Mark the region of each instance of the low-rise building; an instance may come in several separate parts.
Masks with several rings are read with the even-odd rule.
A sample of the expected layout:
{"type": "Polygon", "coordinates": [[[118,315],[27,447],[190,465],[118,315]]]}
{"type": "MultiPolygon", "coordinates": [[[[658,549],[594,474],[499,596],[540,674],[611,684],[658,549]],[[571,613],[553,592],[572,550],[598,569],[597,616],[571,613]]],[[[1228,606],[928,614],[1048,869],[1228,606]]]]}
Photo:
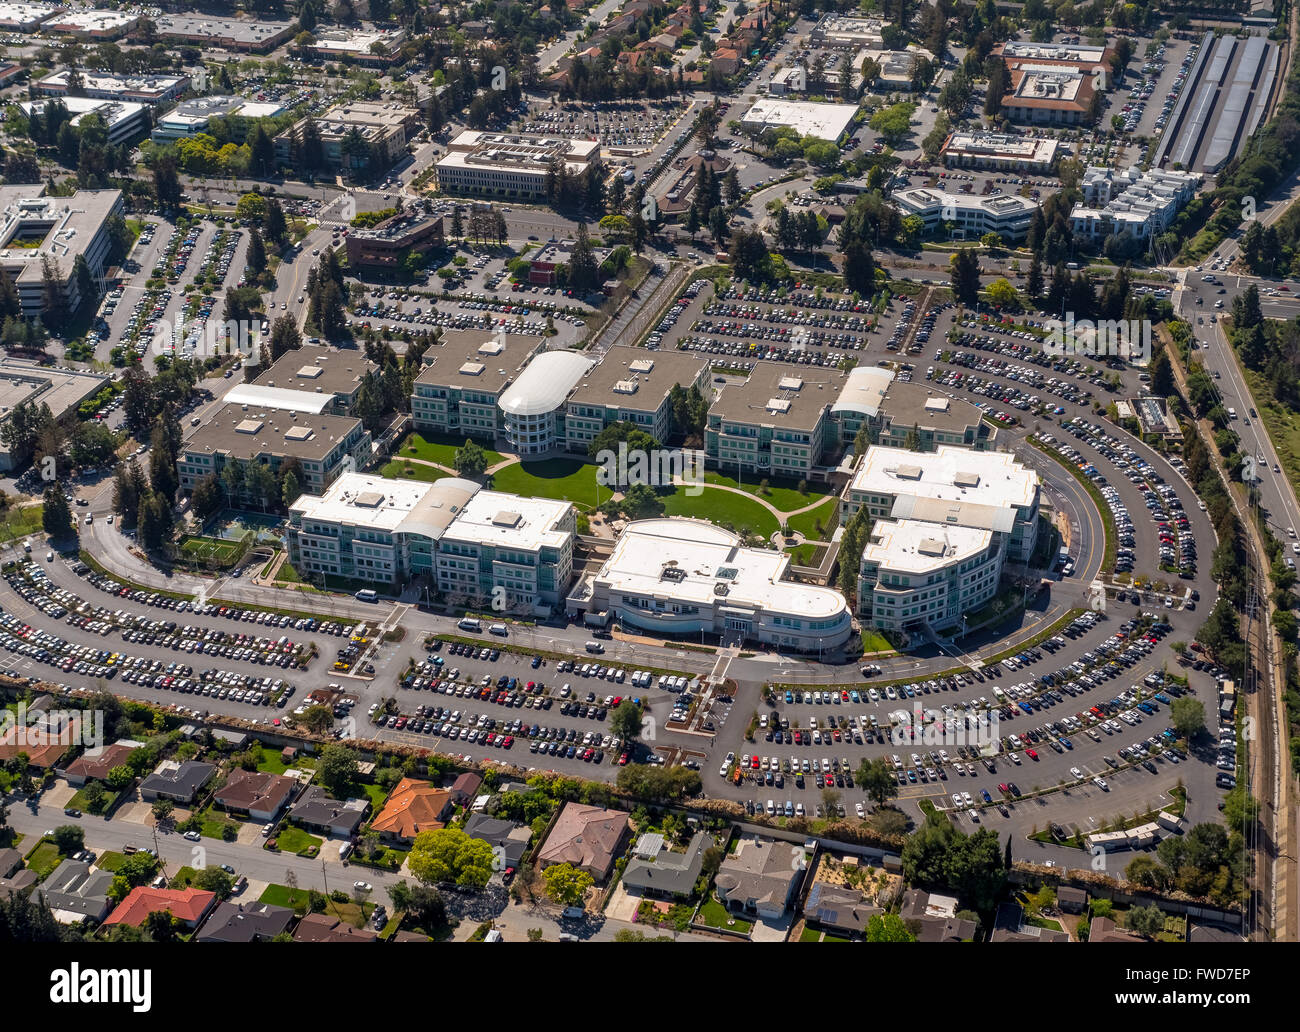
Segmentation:
{"type": "Polygon", "coordinates": [[[842,936],[860,936],[864,934],[871,917],[884,914],[883,909],[867,902],[859,890],[845,885],[838,885],[818,880],[811,886],[804,904],[804,919],[809,926],[842,936]]]}
{"type": "MultiPolygon", "coordinates": [[[[313,411],[310,397],[326,398],[328,403],[323,411],[338,415],[352,415],[365,375],[379,370],[361,351],[352,349],[336,349],[321,345],[305,344],[282,355],[253,381],[253,386],[269,390],[293,392],[292,405],[303,404],[297,411],[313,411]]],[[[247,385],[240,385],[225,396],[228,404],[245,403],[247,385]]]]}
{"type": "Polygon", "coordinates": [[[253,122],[258,120],[277,117],[285,112],[286,106],[274,101],[254,101],[240,96],[214,94],[185,100],[171,110],[158,116],[150,136],[156,142],[165,143],[188,138],[208,131],[214,118],[222,118],[231,130],[231,140],[242,144],[253,122]]]}
{"type": "Polygon", "coordinates": [[[449,477],[430,483],[348,473],[320,498],[303,495],[291,506],[288,532],[290,560],[300,569],[387,585],[399,584],[414,576],[425,575],[444,596],[477,599],[505,598],[512,606],[551,607],[561,603],[572,577],[576,517],[571,503],[486,490],[475,482],[449,477]]]}
{"type": "Polygon", "coordinates": [[[518,871],[528,847],[532,834],[529,828],[512,821],[491,817],[481,813],[474,813],[466,821],[464,830],[469,837],[487,842],[501,857],[505,870],[512,868],[518,871]]]}
{"type": "MultiPolygon", "coordinates": [[[[100,393],[109,381],[101,374],[60,369],[11,359],[0,360],[0,428],[11,418],[18,405],[48,405],[56,422],[75,412],[82,402],[100,393]]],[[[0,436],[0,471],[13,470],[16,464],[26,460],[27,456],[13,454],[0,436]]]]}
{"type": "Polygon", "coordinates": [[[116,925],[127,925],[139,928],[152,913],[164,911],[188,928],[195,929],[216,903],[218,898],[214,892],[192,888],[178,889],[154,888],[150,886],[138,886],[133,888],[104,921],[102,927],[110,928],[116,925]]]}
{"type": "Polygon", "coordinates": [[[80,861],[66,859],[61,862],[36,890],[60,923],[77,924],[87,919],[97,922],[104,919],[111,907],[109,893],[115,877],[114,873],[80,861]]]}
{"type": "Polygon", "coordinates": [[[443,193],[517,200],[542,200],[546,198],[548,177],[561,167],[572,177],[582,176],[601,165],[600,141],[563,137],[551,137],[511,133],[507,134],[467,130],[457,135],[448,145],[447,152],[436,164],[437,187],[443,193]]]}
{"type": "Polygon", "coordinates": [[[287,931],[294,917],[294,912],[291,908],[256,902],[239,903],[223,902],[216,906],[195,937],[195,941],[233,943],[267,942],[287,931]]]}
{"type": "Polygon", "coordinates": [[[879,19],[831,13],[824,15],[810,33],[810,40],[815,46],[837,49],[858,50],[865,47],[882,47],[884,22],[879,19]]]}
{"type": "Polygon", "coordinates": [[[1027,235],[1034,211],[1039,207],[1037,202],[1014,194],[978,195],[922,187],[894,192],[890,198],[903,217],[914,215],[923,220],[925,232],[950,231],[953,239],[977,239],[987,233],[995,233],[1008,242],[1018,241],[1027,235]]]}
{"type": "Polygon", "coordinates": [[[155,38],[166,42],[188,44],[208,49],[244,53],[268,53],[292,39],[298,30],[298,22],[267,20],[260,18],[220,18],[208,14],[178,12],[157,14],[152,19],[155,38]]]}
{"type": "Polygon", "coordinates": [[[344,801],[334,799],[321,787],[313,786],[306,789],[290,808],[288,818],[308,830],[326,835],[349,838],[356,834],[363,821],[370,802],[365,798],[355,798],[344,801]]]}
{"type": "Polygon", "coordinates": [[[370,28],[366,29],[339,28],[315,30],[312,41],[301,48],[307,55],[323,60],[344,60],[379,67],[391,65],[395,52],[407,38],[406,30],[401,28],[387,29],[370,28]]]}
{"type": "Polygon", "coordinates": [[[42,24],[41,31],[67,34],[81,40],[108,41],[120,39],[137,27],[142,16],[138,13],[88,8],[78,9],[63,8],[60,13],[42,24]]]}
{"type": "Polygon", "coordinates": [[[858,104],[838,104],[792,101],[768,98],[757,100],[741,118],[742,127],[748,132],[759,133],[769,128],[791,127],[802,137],[808,136],[836,143],[851,126],[858,109],[858,104]]]}
{"type": "Polygon", "coordinates": [[[67,766],[64,775],[69,784],[78,787],[84,786],[90,780],[106,781],[112,768],[124,764],[139,745],[118,742],[93,751],[88,751],[67,766]]]}
{"type": "Polygon", "coordinates": [[[287,166],[298,163],[298,147],[310,120],[320,138],[324,162],[329,169],[346,173],[375,172],[387,170],[406,152],[410,137],[423,125],[420,110],[391,102],[349,101],[334,106],[322,115],[300,120],[276,136],[274,141],[277,161],[287,166]]]}
{"type": "Polygon", "coordinates": [[[720,900],[733,912],[778,921],[787,911],[797,892],[803,876],[803,866],[792,862],[790,843],[751,835],[741,837],[735,849],[722,862],[715,880],[715,887],[720,900]]]}
{"type": "Polygon", "coordinates": [[[978,928],[976,922],[957,916],[957,901],[955,897],[945,896],[919,889],[911,889],[904,893],[899,915],[915,933],[920,942],[968,942],[973,940],[978,928]]]}
{"type": "Polygon", "coordinates": [[[352,942],[372,942],[379,941],[377,933],[369,928],[357,928],[328,913],[309,913],[300,920],[293,933],[293,942],[329,943],[352,942]]]}
{"type": "Polygon", "coordinates": [[[1097,95],[1092,74],[1062,66],[1009,62],[1010,74],[1009,88],[1002,101],[1002,113],[1010,120],[1035,124],[1066,125],[1090,125],[1095,119],[1094,101],[1097,95]]]}
{"type": "MultiPolygon", "coordinates": [[[[207,474],[221,475],[231,463],[246,468],[252,464],[266,466],[275,474],[287,462],[294,461],[301,472],[299,487],[310,494],[321,494],[347,469],[362,468],[371,458],[373,441],[360,420],[354,417],[307,413],[279,408],[227,402],[217,409],[197,427],[190,428],[177,463],[181,489],[189,492],[207,474]]],[[[231,481],[240,496],[250,498],[257,487],[244,476],[231,481]]]]}
{"type": "MultiPolygon", "coordinates": [[[[570,238],[560,240],[552,239],[542,245],[540,249],[528,255],[529,264],[528,282],[533,285],[546,286],[555,285],[559,282],[558,275],[559,268],[570,264],[576,241],[570,238]]],[[[611,248],[591,247],[592,256],[597,268],[604,264],[612,252],[611,248]]]]}
{"type": "Polygon", "coordinates": [[[63,7],[49,4],[13,2],[0,3],[0,31],[34,33],[42,23],[65,10],[63,7]]]}
{"type": "Polygon", "coordinates": [[[652,857],[636,856],[628,862],[621,880],[623,886],[648,898],[669,899],[685,899],[691,897],[702,872],[704,852],[713,844],[710,836],[702,831],[696,833],[683,852],[659,849],[652,857]]]}
{"type": "Polygon", "coordinates": [[[1085,172],[1081,186],[1083,198],[1070,212],[1071,229],[1076,238],[1095,243],[1109,236],[1127,233],[1138,241],[1151,240],[1168,230],[1177,214],[1194,198],[1203,178],[1199,173],[1157,169],[1144,171],[1135,166],[1125,170],[1091,166],[1085,172]]]}
{"type": "Polygon", "coordinates": [[[922,383],[898,380],[891,369],[879,366],[858,366],[849,372],[845,385],[830,411],[839,428],[839,441],[850,446],[865,423],[871,444],[920,451],[933,451],[944,444],[982,450],[992,448],[998,431],[981,418],[981,411],[971,403],[933,392],[922,383]]]}
{"type": "Polygon", "coordinates": [[[1036,174],[1048,174],[1063,147],[1061,142],[1053,138],[1041,138],[1017,134],[976,131],[955,131],[949,135],[940,154],[948,167],[990,169],[1025,172],[1036,174]]]}
{"type": "Polygon", "coordinates": [[[774,550],[747,548],[736,534],[702,520],[669,518],[637,521],[627,527],[598,571],[582,577],[567,599],[567,608],[572,617],[602,616],[615,619],[621,625],[669,636],[717,635],[725,641],[752,640],[795,651],[816,652],[840,647],[852,631],[850,613],[842,595],[833,589],[785,580],[791,556],[774,550]]]}
{"type": "Polygon", "coordinates": [[[429,214],[414,208],[394,215],[370,228],[353,228],[347,239],[346,246],[349,268],[363,268],[398,269],[409,254],[423,254],[444,245],[444,220],[442,216],[429,214]]]}
{"type": "Polygon", "coordinates": [[[66,96],[69,92],[69,78],[75,73],[81,84],[75,91],[84,97],[152,104],[175,100],[192,87],[188,74],[127,74],[121,75],[106,71],[64,68],[54,72],[34,83],[32,88],[34,96],[66,96]]]}
{"type": "Polygon", "coordinates": [[[43,186],[0,186],[0,269],[14,280],[25,318],[38,319],[46,306],[45,270],[48,266],[59,283],[67,310],[74,311],[82,304],[81,290],[75,270],[77,256],[83,257],[99,293],[112,249],[109,221],[123,213],[122,193],[118,190],[80,190],[67,197],[42,197],[43,186]]]}
{"type": "MultiPolygon", "coordinates": [[[[72,116],[68,123],[79,128],[88,114],[98,115],[106,125],[109,143],[115,146],[134,141],[148,131],[149,120],[144,103],[85,97],[66,96],[58,98],[72,116]]],[[[47,106],[54,98],[45,98],[20,102],[19,107],[29,119],[34,115],[43,115],[47,106]]]]}

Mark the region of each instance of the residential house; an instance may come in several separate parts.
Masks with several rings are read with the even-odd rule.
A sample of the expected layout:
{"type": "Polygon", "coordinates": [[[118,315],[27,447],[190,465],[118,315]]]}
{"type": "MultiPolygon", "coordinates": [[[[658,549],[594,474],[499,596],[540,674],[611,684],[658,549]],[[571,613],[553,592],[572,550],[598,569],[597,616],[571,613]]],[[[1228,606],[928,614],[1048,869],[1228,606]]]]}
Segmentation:
{"type": "Polygon", "coordinates": [[[870,917],[883,914],[882,908],[867,903],[861,892],[855,889],[818,880],[811,888],[804,905],[804,916],[807,924],[830,933],[847,936],[864,935],[870,917]]]}
{"type": "Polygon", "coordinates": [[[420,831],[443,828],[454,807],[451,793],[428,782],[409,778],[402,779],[394,789],[380,812],[373,820],[371,826],[386,841],[412,842],[420,831]]]}
{"type": "Polygon", "coordinates": [[[723,860],[715,880],[715,887],[720,900],[732,911],[774,920],[781,918],[788,908],[802,878],[802,868],[792,863],[790,843],[749,835],[740,840],[735,851],[723,860]]]}
{"type": "Polygon", "coordinates": [[[169,760],[161,763],[140,785],[140,793],[143,801],[150,802],[163,799],[182,804],[190,804],[200,789],[216,774],[216,765],[190,760],[177,762],[169,760]]]}
{"type": "Polygon", "coordinates": [[[151,913],[165,911],[188,928],[196,928],[216,902],[217,898],[213,892],[190,888],[178,890],[158,889],[148,886],[136,886],[105,920],[103,926],[108,927],[120,924],[140,927],[151,913]]]}
{"type": "Polygon", "coordinates": [[[915,930],[919,941],[929,942],[971,941],[977,930],[976,922],[956,917],[957,900],[953,897],[932,894],[920,889],[911,889],[904,894],[900,915],[907,924],[915,930]]]}
{"type": "Polygon", "coordinates": [[[704,852],[712,845],[712,839],[704,832],[698,832],[692,839],[683,853],[659,849],[652,857],[638,856],[629,861],[622,878],[622,883],[627,889],[640,892],[643,896],[666,899],[685,899],[692,895],[702,872],[704,852]]]}
{"type": "Polygon", "coordinates": [[[454,804],[461,807],[467,807],[477,795],[482,784],[482,777],[478,773],[470,771],[462,774],[455,779],[450,790],[454,804]]]}
{"type": "Polygon", "coordinates": [[[247,814],[251,819],[266,822],[276,820],[299,786],[293,778],[264,772],[236,769],[228,778],[226,784],[214,793],[214,801],[223,808],[231,812],[247,814]]]}
{"type": "Polygon", "coordinates": [[[136,746],[118,742],[95,751],[88,751],[68,765],[65,771],[65,777],[69,784],[78,787],[83,786],[90,780],[106,781],[109,773],[114,767],[125,764],[130,755],[135,751],[136,746]]]}
{"type": "Polygon", "coordinates": [[[343,801],[332,798],[324,788],[313,786],[305,790],[289,810],[289,819],[307,829],[320,834],[349,838],[356,834],[370,805],[367,798],[356,798],[343,801]]]}
{"type": "Polygon", "coordinates": [[[1057,904],[1064,913],[1079,914],[1083,912],[1088,900],[1088,894],[1086,889],[1064,885],[1057,889],[1057,904]]]}
{"type": "Polygon", "coordinates": [[[528,827],[512,821],[491,817],[481,813],[474,813],[465,823],[464,830],[469,837],[487,842],[501,858],[505,869],[512,868],[518,870],[531,838],[531,831],[528,827]]]}
{"type": "Polygon", "coordinates": [[[1092,943],[1099,942],[1144,942],[1143,937],[1118,927],[1110,917],[1097,917],[1092,919],[1089,928],[1088,941],[1092,943]]]}
{"type": "Polygon", "coordinates": [[[302,918],[293,934],[294,942],[367,942],[378,941],[378,936],[374,931],[349,925],[326,913],[311,913],[302,918]]]}
{"type": "Polygon", "coordinates": [[[287,930],[294,916],[294,911],[290,908],[260,903],[235,904],[230,902],[222,902],[213,911],[195,938],[199,942],[235,942],[242,943],[268,941],[287,930]]]}
{"type": "Polygon", "coordinates": [[[1019,904],[1005,903],[998,906],[990,942],[1069,942],[1071,937],[1064,930],[1043,928],[1028,922],[1023,909],[1019,904]]]}
{"type": "Polygon", "coordinates": [[[542,868],[566,862],[593,875],[599,881],[603,881],[608,875],[630,829],[628,817],[625,813],[590,805],[567,802],[538,853],[537,863],[542,868]]]}
{"type": "Polygon", "coordinates": [[[110,910],[109,891],[115,878],[113,872],[96,868],[81,861],[63,860],[44,881],[37,890],[58,921],[65,923],[76,923],[88,918],[98,923],[110,910]]]}

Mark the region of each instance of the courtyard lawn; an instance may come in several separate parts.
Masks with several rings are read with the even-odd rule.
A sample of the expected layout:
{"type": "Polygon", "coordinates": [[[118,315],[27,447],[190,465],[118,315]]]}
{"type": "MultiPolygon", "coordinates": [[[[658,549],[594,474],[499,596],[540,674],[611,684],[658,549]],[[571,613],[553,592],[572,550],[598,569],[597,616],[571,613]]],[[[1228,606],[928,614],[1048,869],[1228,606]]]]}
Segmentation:
{"type": "Polygon", "coordinates": [[[532,462],[518,462],[505,467],[493,476],[493,488],[498,491],[569,501],[584,508],[590,508],[610,497],[610,489],[599,486],[596,481],[597,466],[593,463],[572,459],[558,458],[532,462]]]}
{"type": "Polygon", "coordinates": [[[828,540],[832,533],[839,499],[829,497],[815,507],[804,513],[788,518],[787,522],[792,530],[802,534],[807,540],[818,541],[828,540]],[[822,532],[817,531],[818,520],[822,525],[822,532]]]}
{"type": "Polygon", "coordinates": [[[740,495],[726,491],[704,489],[703,493],[693,496],[687,495],[687,486],[678,486],[672,494],[661,496],[665,506],[665,515],[694,517],[729,526],[738,533],[756,533],[766,541],[779,530],[779,521],[767,508],[740,495]]]}
{"type": "Polygon", "coordinates": [[[876,630],[869,628],[864,628],[861,633],[863,653],[892,652],[893,648],[885,637],[876,630]]]}
{"type": "MultiPolygon", "coordinates": [[[[445,435],[423,435],[414,432],[404,440],[394,454],[403,457],[411,457],[441,464],[453,469],[455,452],[463,446],[465,438],[457,438],[445,435]]],[[[484,446],[484,453],[489,467],[503,461],[505,456],[484,446]]]]}
{"type": "Polygon", "coordinates": [[[795,565],[816,567],[820,563],[820,558],[825,546],[814,543],[806,543],[783,550],[791,556],[791,562],[795,565]]]}
{"type": "Polygon", "coordinates": [[[383,477],[391,479],[405,479],[416,480],[431,483],[451,475],[437,468],[419,463],[409,463],[396,459],[388,463],[381,468],[380,473],[383,477]]]}
{"type": "Polygon", "coordinates": [[[282,852],[298,854],[307,853],[314,849],[318,851],[322,843],[322,839],[312,835],[300,828],[290,825],[283,825],[276,835],[277,846],[282,852]]]}
{"type": "Polygon", "coordinates": [[[806,485],[806,492],[802,494],[797,490],[797,482],[780,479],[769,479],[769,486],[767,492],[759,493],[759,487],[762,477],[756,476],[751,480],[747,477],[741,480],[715,472],[705,472],[705,484],[735,488],[760,497],[782,512],[787,512],[800,509],[828,496],[829,492],[823,486],[806,485]]]}
{"type": "Polygon", "coordinates": [[[201,563],[213,557],[219,565],[230,565],[240,553],[240,543],[215,538],[186,536],[180,540],[179,549],[187,558],[201,563]]]}

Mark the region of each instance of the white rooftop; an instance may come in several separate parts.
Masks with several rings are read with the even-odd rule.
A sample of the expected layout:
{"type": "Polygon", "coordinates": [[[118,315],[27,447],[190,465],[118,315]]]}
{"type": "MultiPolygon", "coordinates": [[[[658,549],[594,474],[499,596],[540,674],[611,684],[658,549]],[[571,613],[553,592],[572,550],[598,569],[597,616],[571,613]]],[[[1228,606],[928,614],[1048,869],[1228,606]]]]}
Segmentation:
{"type": "Polygon", "coordinates": [[[759,608],[769,612],[793,614],[805,619],[831,619],[846,611],[844,596],[829,588],[781,580],[791,558],[782,552],[744,547],[735,534],[699,519],[669,518],[631,522],[596,577],[609,585],[610,594],[628,593],[711,606],[715,604],[759,608]]]}
{"type": "Polygon", "coordinates": [[[878,414],[886,392],[896,376],[891,369],[878,366],[857,366],[849,371],[846,383],[837,400],[831,407],[832,414],[847,411],[874,417],[878,414]]]}
{"type": "Polygon", "coordinates": [[[910,452],[888,447],[874,446],[868,449],[850,485],[850,490],[882,495],[901,496],[999,508],[1031,505],[1037,494],[1039,480],[1035,472],[1019,463],[1010,452],[978,451],[943,445],[934,452],[910,452]]]}
{"type": "Polygon", "coordinates": [[[466,503],[445,535],[449,539],[516,548],[529,551],[545,546],[561,548],[570,534],[556,527],[571,509],[571,503],[561,500],[527,497],[497,491],[479,490],[466,503]]]}
{"type": "Polygon", "coordinates": [[[913,574],[934,571],[985,551],[991,542],[991,530],[957,526],[950,526],[912,520],[880,520],[873,525],[870,542],[864,550],[863,560],[878,563],[882,570],[913,574]]]}
{"type": "Polygon", "coordinates": [[[857,104],[838,104],[791,101],[775,99],[759,99],[743,117],[742,122],[748,125],[760,125],[773,128],[783,126],[794,128],[801,135],[834,142],[848,129],[858,109],[857,104]]]}
{"type": "Polygon", "coordinates": [[[324,412],[334,402],[333,394],[317,393],[249,384],[241,384],[231,389],[224,397],[225,403],[256,406],[260,409],[269,409],[317,414],[324,412]]]}
{"type": "Polygon", "coordinates": [[[517,416],[538,415],[558,410],[569,395],[595,363],[577,352],[566,350],[546,351],[535,357],[518,377],[501,395],[498,404],[502,411],[517,416]]]}

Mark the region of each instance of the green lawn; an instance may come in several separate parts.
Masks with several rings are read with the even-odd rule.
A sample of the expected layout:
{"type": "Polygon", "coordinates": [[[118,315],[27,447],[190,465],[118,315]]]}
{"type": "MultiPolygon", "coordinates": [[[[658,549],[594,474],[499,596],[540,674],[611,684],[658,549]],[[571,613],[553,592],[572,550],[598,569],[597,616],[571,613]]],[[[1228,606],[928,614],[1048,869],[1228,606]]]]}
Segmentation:
{"type": "Polygon", "coordinates": [[[397,458],[383,466],[379,472],[384,477],[392,479],[406,479],[417,480],[430,483],[452,475],[432,466],[419,463],[407,463],[397,458]]]}
{"type": "Polygon", "coordinates": [[[894,650],[886,638],[873,628],[864,628],[861,633],[862,644],[864,653],[887,652],[894,650]]]}
{"type": "Polygon", "coordinates": [[[729,525],[738,533],[757,533],[766,540],[779,530],[779,521],[768,509],[735,493],[724,491],[704,489],[703,493],[694,496],[686,495],[687,487],[683,485],[676,488],[673,494],[660,496],[665,504],[665,515],[694,517],[729,525]]]}
{"type": "Polygon", "coordinates": [[[371,783],[363,783],[357,787],[368,797],[371,802],[373,809],[376,813],[381,810],[386,800],[388,794],[386,790],[377,784],[371,783]]]}
{"type": "Polygon", "coordinates": [[[198,874],[197,870],[189,866],[182,866],[172,878],[169,884],[169,888],[176,889],[183,889],[191,887],[198,874]]]}
{"type": "Polygon", "coordinates": [[[39,879],[44,880],[58,865],[62,858],[55,843],[44,839],[31,851],[26,860],[26,866],[35,873],[39,879]]]}
{"type": "Polygon", "coordinates": [[[820,560],[820,552],[824,551],[824,546],[812,542],[784,549],[790,556],[793,564],[805,566],[817,566],[820,560]]]}
{"type": "Polygon", "coordinates": [[[823,939],[821,930],[805,926],[798,941],[803,942],[819,942],[823,939]]]}
{"type": "Polygon", "coordinates": [[[42,532],[43,504],[22,508],[9,508],[0,515],[0,542],[10,541],[34,533],[42,532]]]}
{"type": "Polygon", "coordinates": [[[277,847],[284,852],[298,854],[304,854],[313,849],[319,850],[323,840],[312,835],[300,828],[290,825],[283,825],[276,835],[277,847]]]}
{"type": "Polygon", "coordinates": [[[730,914],[724,906],[714,897],[710,896],[701,908],[698,914],[698,920],[702,923],[716,928],[727,929],[741,933],[748,933],[752,927],[752,923],[730,914]]]}
{"type": "MultiPolygon", "coordinates": [[[[441,464],[454,469],[454,456],[457,449],[463,446],[464,439],[445,435],[431,435],[427,437],[413,432],[393,454],[405,457],[412,457],[441,464]]],[[[485,447],[484,452],[489,467],[504,460],[506,456],[485,447]]]]}
{"type": "Polygon", "coordinates": [[[240,543],[205,537],[185,536],[179,542],[179,550],[189,558],[200,561],[215,557],[219,564],[228,564],[233,562],[239,553],[240,543]]]}
{"type": "Polygon", "coordinates": [[[107,851],[99,857],[95,865],[102,869],[115,873],[127,859],[124,853],[113,851],[107,851]]]}
{"type": "Polygon", "coordinates": [[[780,479],[769,479],[769,486],[766,492],[759,493],[759,483],[764,478],[756,476],[752,481],[747,477],[741,481],[717,472],[705,472],[705,484],[735,488],[761,497],[783,513],[800,509],[828,496],[829,492],[821,487],[810,484],[802,495],[797,489],[797,482],[780,479]]]}
{"type": "Polygon", "coordinates": [[[232,825],[238,830],[238,823],[229,819],[216,812],[203,816],[203,822],[200,832],[203,837],[218,839],[223,839],[222,831],[225,826],[232,825]]]}
{"type": "Polygon", "coordinates": [[[838,498],[827,498],[826,500],[809,511],[787,519],[790,528],[810,540],[827,540],[833,532],[835,515],[838,504],[838,498]],[[823,530],[818,532],[816,525],[820,519],[823,530]]]}
{"type": "Polygon", "coordinates": [[[267,886],[258,901],[262,903],[292,908],[301,916],[306,913],[310,896],[305,888],[296,889],[274,883],[267,886]]]}
{"type": "Polygon", "coordinates": [[[500,470],[493,478],[493,489],[529,496],[566,500],[587,508],[598,504],[597,492],[599,487],[600,501],[607,501],[611,490],[599,486],[596,481],[597,466],[593,463],[578,460],[557,458],[540,461],[515,463],[500,470]]]}

